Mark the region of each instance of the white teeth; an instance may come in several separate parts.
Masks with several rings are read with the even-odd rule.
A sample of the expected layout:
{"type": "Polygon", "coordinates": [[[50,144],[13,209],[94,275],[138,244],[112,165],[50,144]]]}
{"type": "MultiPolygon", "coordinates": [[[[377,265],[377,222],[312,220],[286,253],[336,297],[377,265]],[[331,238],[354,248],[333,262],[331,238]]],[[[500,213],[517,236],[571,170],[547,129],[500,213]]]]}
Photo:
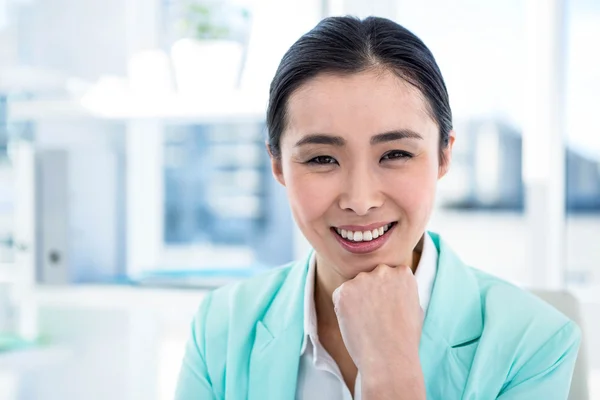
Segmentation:
{"type": "Polygon", "coordinates": [[[392,227],[392,223],[370,231],[359,231],[355,232],[348,230],[343,229],[335,228],[337,233],[345,239],[356,242],[365,241],[370,241],[377,238],[381,236],[392,227]]]}

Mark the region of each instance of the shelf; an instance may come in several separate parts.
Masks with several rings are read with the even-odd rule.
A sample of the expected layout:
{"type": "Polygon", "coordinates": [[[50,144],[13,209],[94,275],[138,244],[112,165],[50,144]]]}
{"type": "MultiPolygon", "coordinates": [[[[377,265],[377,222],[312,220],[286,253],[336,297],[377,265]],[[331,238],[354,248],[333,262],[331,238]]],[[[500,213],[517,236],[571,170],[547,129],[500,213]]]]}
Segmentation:
{"type": "MultiPolygon", "coordinates": [[[[196,308],[209,290],[205,289],[182,289],[121,285],[79,284],[75,285],[37,285],[34,290],[35,302],[41,306],[111,309],[138,309],[159,308],[168,309],[175,306],[180,306],[192,303],[192,308],[196,308]]],[[[567,289],[577,297],[580,302],[585,303],[600,304],[600,287],[591,287],[571,285],[567,289]]]]}
{"type": "Polygon", "coordinates": [[[175,122],[202,123],[231,122],[264,122],[267,103],[266,97],[250,93],[232,92],[210,97],[185,97],[178,95],[170,95],[152,96],[136,94],[123,94],[94,99],[86,98],[79,100],[75,99],[51,100],[26,100],[9,102],[7,114],[8,120],[12,122],[55,120],[87,119],[92,118],[116,121],[143,120],[161,120],[175,122]]]}
{"type": "Polygon", "coordinates": [[[600,305],[600,285],[577,285],[573,284],[571,285],[567,285],[567,290],[574,295],[581,304],[591,304],[600,305]]]}
{"type": "Polygon", "coordinates": [[[18,349],[7,351],[0,351],[0,371],[19,372],[29,371],[59,364],[66,361],[70,357],[70,352],[66,347],[58,346],[49,346],[47,347],[39,347],[22,349],[18,349]]]}
{"type": "Polygon", "coordinates": [[[10,283],[21,282],[23,279],[22,271],[19,271],[14,263],[0,263],[0,283],[10,283]]]}
{"type": "Polygon", "coordinates": [[[168,289],[132,286],[104,285],[84,285],[60,286],[38,285],[35,290],[35,300],[38,307],[66,308],[75,309],[81,308],[88,309],[134,311],[148,311],[160,313],[176,313],[182,315],[194,315],[207,291],[200,289],[168,289]]]}

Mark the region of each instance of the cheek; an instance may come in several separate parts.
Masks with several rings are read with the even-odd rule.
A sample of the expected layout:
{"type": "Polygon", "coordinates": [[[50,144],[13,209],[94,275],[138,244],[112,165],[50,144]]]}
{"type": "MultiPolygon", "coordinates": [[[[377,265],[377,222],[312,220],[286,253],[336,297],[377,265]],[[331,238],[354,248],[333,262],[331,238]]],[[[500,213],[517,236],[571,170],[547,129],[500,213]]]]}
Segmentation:
{"type": "Polygon", "coordinates": [[[311,174],[296,170],[293,166],[288,169],[286,179],[286,185],[291,209],[298,224],[304,226],[322,217],[335,201],[337,190],[331,179],[325,179],[325,175],[311,174]]]}
{"type": "Polygon", "coordinates": [[[395,182],[389,185],[390,188],[389,195],[403,210],[409,219],[413,219],[417,220],[421,219],[428,218],[435,200],[438,173],[437,168],[437,163],[428,162],[423,162],[408,169],[401,174],[397,174],[389,179],[395,182]]]}

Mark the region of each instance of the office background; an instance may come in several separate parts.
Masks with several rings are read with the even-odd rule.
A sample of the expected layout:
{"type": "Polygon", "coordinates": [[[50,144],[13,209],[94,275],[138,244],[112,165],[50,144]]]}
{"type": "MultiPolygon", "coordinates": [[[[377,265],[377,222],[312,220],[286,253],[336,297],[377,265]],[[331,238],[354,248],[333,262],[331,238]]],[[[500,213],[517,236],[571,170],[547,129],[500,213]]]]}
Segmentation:
{"type": "Polygon", "coordinates": [[[269,82],[284,51],[325,15],[379,15],[394,19],[420,36],[434,53],[448,85],[458,138],[451,173],[442,181],[430,229],[440,232],[468,263],[527,288],[568,289],[579,300],[583,316],[591,398],[600,400],[600,129],[596,121],[600,101],[600,3],[595,0],[425,0],[204,0],[0,0],[0,399],[171,399],[190,319],[207,288],[243,278],[301,256],[308,249],[289,214],[284,190],[272,179],[266,153],[264,116],[269,82]]]}

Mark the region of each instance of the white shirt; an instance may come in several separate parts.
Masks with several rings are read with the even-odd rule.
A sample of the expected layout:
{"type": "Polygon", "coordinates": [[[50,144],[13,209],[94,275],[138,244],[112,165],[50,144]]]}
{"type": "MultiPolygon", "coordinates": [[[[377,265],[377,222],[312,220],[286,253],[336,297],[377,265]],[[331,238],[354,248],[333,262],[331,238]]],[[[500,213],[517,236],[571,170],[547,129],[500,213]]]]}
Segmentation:
{"type": "MultiPolygon", "coordinates": [[[[304,339],[301,352],[296,393],[296,400],[351,400],[352,396],[344,381],[339,367],[318,340],[317,319],[314,301],[314,289],[316,261],[314,252],[309,263],[309,268],[306,281],[304,295],[304,339]]],[[[421,307],[426,312],[428,307],[437,270],[438,252],[430,236],[426,232],[423,247],[423,251],[415,274],[421,307]]],[[[354,392],[356,400],[361,400],[361,385],[359,372],[356,379],[354,392]]]]}

